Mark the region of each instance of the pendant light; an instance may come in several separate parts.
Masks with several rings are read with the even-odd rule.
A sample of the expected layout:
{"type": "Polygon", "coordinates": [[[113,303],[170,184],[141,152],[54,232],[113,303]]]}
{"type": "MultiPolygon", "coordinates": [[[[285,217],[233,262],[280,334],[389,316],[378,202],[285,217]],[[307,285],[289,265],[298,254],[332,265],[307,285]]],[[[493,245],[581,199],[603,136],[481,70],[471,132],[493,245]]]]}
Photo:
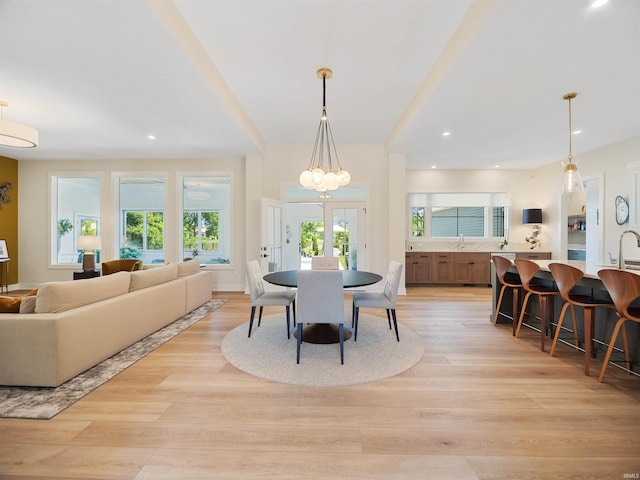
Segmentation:
{"type": "Polygon", "coordinates": [[[569,146],[568,163],[564,165],[562,181],[563,185],[563,192],[572,193],[578,191],[583,191],[584,187],[576,164],[573,163],[572,146],[572,125],[571,104],[571,100],[577,96],[577,93],[568,93],[563,96],[563,100],[568,100],[569,108],[569,146]]]}
{"type": "Polygon", "coordinates": [[[26,148],[36,147],[38,143],[38,131],[30,126],[15,122],[3,119],[2,116],[2,109],[8,105],[7,102],[0,100],[0,145],[15,147],[26,148]]]}
{"type": "Polygon", "coordinates": [[[347,186],[350,182],[350,174],[345,170],[343,170],[339,162],[326,110],[326,80],[332,78],[332,70],[326,68],[322,68],[317,71],[317,76],[322,79],[323,85],[323,100],[322,113],[310,162],[308,168],[301,173],[299,177],[299,182],[304,188],[311,189],[321,192],[335,190],[341,186],[347,186]],[[326,171],[325,168],[325,156],[326,158],[326,171]],[[333,170],[337,167],[337,171],[333,170]]]}

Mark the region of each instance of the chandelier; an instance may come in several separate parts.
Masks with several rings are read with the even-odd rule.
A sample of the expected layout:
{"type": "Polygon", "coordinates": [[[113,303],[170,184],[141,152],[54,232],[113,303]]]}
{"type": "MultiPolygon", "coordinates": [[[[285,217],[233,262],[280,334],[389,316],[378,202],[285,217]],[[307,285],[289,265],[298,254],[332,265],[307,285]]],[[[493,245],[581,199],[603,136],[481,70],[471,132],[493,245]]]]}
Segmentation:
{"type": "Polygon", "coordinates": [[[30,126],[15,122],[3,119],[2,116],[2,108],[8,106],[7,102],[0,100],[0,145],[15,147],[26,148],[36,147],[38,143],[38,131],[30,126]]]}
{"type": "Polygon", "coordinates": [[[310,162],[308,168],[301,173],[299,179],[300,184],[305,188],[323,192],[335,190],[341,186],[347,186],[350,182],[350,174],[345,170],[343,170],[338,159],[334,141],[326,110],[326,80],[332,78],[332,70],[326,68],[322,68],[317,71],[317,76],[322,79],[323,85],[323,100],[322,113],[310,162]]]}
{"type": "Polygon", "coordinates": [[[571,104],[571,100],[577,96],[577,93],[568,93],[563,96],[563,100],[568,100],[569,108],[569,146],[568,163],[564,165],[562,182],[563,184],[563,192],[572,193],[578,191],[583,191],[584,187],[578,171],[577,165],[573,163],[572,146],[572,125],[571,104]]]}

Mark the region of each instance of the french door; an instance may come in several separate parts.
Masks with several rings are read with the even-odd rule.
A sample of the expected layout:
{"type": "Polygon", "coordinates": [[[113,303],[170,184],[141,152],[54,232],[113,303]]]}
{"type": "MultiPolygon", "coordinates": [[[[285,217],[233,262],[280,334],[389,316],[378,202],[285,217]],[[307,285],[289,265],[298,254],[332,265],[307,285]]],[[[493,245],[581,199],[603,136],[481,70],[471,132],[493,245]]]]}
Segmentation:
{"type": "Polygon", "coordinates": [[[282,270],[283,240],[284,232],[283,219],[284,203],[273,199],[261,198],[261,237],[259,257],[261,268],[263,273],[277,272],[282,270]]]}
{"type": "Polygon", "coordinates": [[[287,239],[285,246],[285,261],[287,269],[310,269],[311,256],[333,256],[339,258],[340,269],[362,270],[366,269],[365,232],[366,213],[365,202],[324,202],[322,203],[288,203],[286,209],[286,220],[285,235],[287,239]],[[297,241],[291,241],[294,237],[297,241]]]}

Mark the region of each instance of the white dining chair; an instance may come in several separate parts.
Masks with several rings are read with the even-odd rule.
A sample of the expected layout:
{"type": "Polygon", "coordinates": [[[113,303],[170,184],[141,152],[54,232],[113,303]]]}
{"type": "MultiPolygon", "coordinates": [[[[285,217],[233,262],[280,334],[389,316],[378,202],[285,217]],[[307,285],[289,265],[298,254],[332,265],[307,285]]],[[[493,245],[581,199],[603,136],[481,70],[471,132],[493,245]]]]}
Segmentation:
{"type": "Polygon", "coordinates": [[[247,262],[246,267],[247,280],[251,299],[251,310],[248,337],[251,337],[252,328],[255,314],[256,307],[260,307],[258,319],[258,327],[260,324],[264,306],[285,306],[286,311],[287,333],[287,338],[290,338],[290,306],[293,305],[293,324],[296,325],[296,313],[295,309],[296,303],[295,299],[297,294],[293,291],[288,291],[266,292],[264,284],[263,277],[259,263],[256,259],[247,262]]]}
{"type": "Polygon", "coordinates": [[[303,332],[303,324],[308,323],[329,323],[338,324],[339,330],[340,356],[341,364],[344,364],[344,303],[342,274],[338,271],[320,270],[303,270],[298,273],[297,323],[297,364],[300,364],[300,354],[303,332]]]}
{"type": "Polygon", "coordinates": [[[339,258],[337,257],[315,256],[311,258],[311,270],[339,270],[339,258]]]}
{"type": "Polygon", "coordinates": [[[358,340],[357,339],[359,312],[360,307],[381,308],[386,310],[390,330],[392,317],[397,341],[399,341],[399,337],[396,314],[396,302],[403,265],[395,261],[391,261],[385,278],[385,285],[383,292],[354,292],[352,296],[353,300],[352,307],[352,327],[354,327],[354,341],[358,340]]]}

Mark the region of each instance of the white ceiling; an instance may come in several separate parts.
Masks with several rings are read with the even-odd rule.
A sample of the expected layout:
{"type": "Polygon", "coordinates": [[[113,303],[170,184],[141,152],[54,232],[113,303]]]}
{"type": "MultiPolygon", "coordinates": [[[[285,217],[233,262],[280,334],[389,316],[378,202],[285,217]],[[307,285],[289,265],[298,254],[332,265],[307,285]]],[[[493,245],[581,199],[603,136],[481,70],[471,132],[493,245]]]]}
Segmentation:
{"type": "Polygon", "coordinates": [[[40,131],[40,146],[32,149],[0,148],[0,155],[18,159],[152,159],[225,158],[264,153],[267,144],[313,144],[321,110],[322,82],[316,76],[316,69],[329,66],[335,74],[327,83],[327,108],[336,144],[383,143],[388,152],[407,153],[407,168],[495,168],[526,168],[564,159],[568,152],[568,105],[561,96],[574,90],[579,95],[573,102],[573,127],[583,132],[573,137],[573,150],[578,162],[581,153],[640,134],[640,0],[613,0],[599,9],[591,9],[589,0],[91,0],[0,0],[0,99],[9,102],[3,118],[31,125],[40,131]]]}

